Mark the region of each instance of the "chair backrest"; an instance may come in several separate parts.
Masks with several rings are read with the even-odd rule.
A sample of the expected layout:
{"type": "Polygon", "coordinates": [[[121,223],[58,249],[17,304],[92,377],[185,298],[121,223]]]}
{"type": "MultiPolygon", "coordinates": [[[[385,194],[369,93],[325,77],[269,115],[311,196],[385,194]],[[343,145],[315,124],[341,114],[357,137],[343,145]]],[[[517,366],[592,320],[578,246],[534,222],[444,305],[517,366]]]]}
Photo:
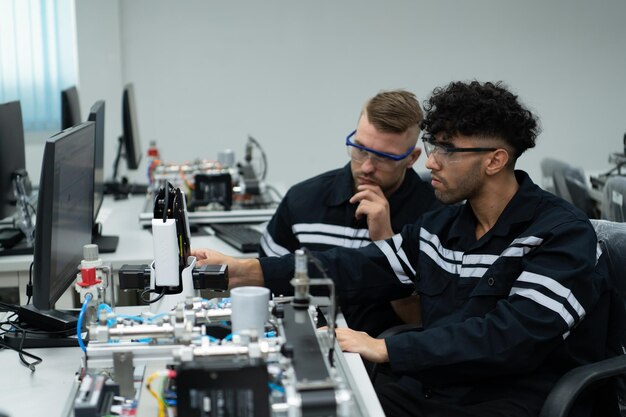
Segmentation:
{"type": "Polygon", "coordinates": [[[600,215],[597,204],[592,197],[588,186],[574,175],[571,174],[576,171],[567,171],[565,177],[565,182],[573,205],[585,212],[590,219],[597,219],[600,215]]]}
{"type": "Polygon", "coordinates": [[[626,222],[626,177],[618,176],[613,176],[608,178],[604,187],[601,214],[602,219],[618,222],[626,222]]]}
{"type": "MultiPolygon", "coordinates": [[[[626,346],[626,265],[626,223],[621,223],[603,220],[592,219],[591,222],[595,230],[603,252],[607,259],[609,278],[610,283],[624,306],[624,310],[617,309],[612,309],[609,327],[621,342],[621,352],[623,353],[626,346]]],[[[622,375],[613,377],[612,397],[608,397],[612,404],[597,404],[601,410],[595,410],[594,415],[605,417],[611,415],[617,411],[618,415],[622,416],[626,415],[626,409],[624,405],[624,398],[626,398],[626,376],[622,375]]],[[[618,341],[613,341],[618,345],[618,341]]]]}
{"type": "Polygon", "coordinates": [[[611,283],[618,292],[624,301],[626,307],[626,223],[621,223],[604,220],[591,219],[591,222],[595,230],[603,251],[607,257],[611,283]]]}
{"type": "Polygon", "coordinates": [[[555,186],[554,181],[554,171],[558,169],[563,169],[563,165],[568,165],[563,162],[550,158],[545,158],[541,160],[540,165],[542,176],[542,188],[547,191],[556,194],[555,186]]]}
{"type": "Polygon", "coordinates": [[[573,200],[566,183],[566,177],[570,177],[579,181],[583,184],[585,184],[584,172],[581,169],[573,167],[568,163],[552,158],[544,158],[540,163],[542,174],[542,187],[547,190],[573,204],[573,200]]]}

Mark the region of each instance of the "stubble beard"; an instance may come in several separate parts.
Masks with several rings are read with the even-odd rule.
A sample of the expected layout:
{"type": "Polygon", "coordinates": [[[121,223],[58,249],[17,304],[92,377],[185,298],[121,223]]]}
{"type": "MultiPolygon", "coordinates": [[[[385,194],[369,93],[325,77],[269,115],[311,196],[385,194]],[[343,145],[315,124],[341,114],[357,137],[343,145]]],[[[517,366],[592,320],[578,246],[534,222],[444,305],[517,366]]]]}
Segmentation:
{"type": "MultiPolygon", "coordinates": [[[[479,174],[480,165],[475,165],[469,172],[461,177],[456,187],[439,190],[435,189],[435,195],[438,200],[445,204],[454,204],[471,199],[475,192],[479,187],[481,183],[481,178],[479,174]]],[[[442,185],[447,185],[447,181],[442,181],[442,185]]]]}

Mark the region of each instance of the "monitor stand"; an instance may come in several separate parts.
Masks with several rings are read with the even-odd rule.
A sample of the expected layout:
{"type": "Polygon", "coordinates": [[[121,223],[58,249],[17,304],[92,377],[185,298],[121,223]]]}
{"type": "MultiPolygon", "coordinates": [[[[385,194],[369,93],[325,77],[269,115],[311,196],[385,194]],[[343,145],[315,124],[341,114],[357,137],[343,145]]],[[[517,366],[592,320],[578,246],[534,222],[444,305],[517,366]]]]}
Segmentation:
{"type": "Polygon", "coordinates": [[[131,195],[146,195],[148,190],[148,184],[130,183],[126,177],[123,177],[122,181],[118,182],[116,181],[106,182],[104,185],[104,195],[113,195],[114,199],[117,200],[127,199],[131,195]]]}
{"type": "Polygon", "coordinates": [[[79,346],[76,334],[70,336],[66,335],[61,335],[53,333],[28,333],[24,336],[22,332],[8,332],[2,337],[2,341],[7,345],[15,349],[41,348],[60,347],[77,347],[79,346]]]}
{"type": "Polygon", "coordinates": [[[115,253],[119,242],[119,236],[110,235],[110,236],[101,234],[101,226],[99,223],[95,223],[92,232],[92,243],[98,245],[98,249],[99,253],[115,253]]]}
{"type": "Polygon", "coordinates": [[[21,331],[4,333],[3,342],[17,349],[22,348],[68,347],[79,347],[76,332],[77,322],[79,311],[44,310],[40,310],[31,305],[24,305],[19,308],[18,314],[21,327],[29,331],[24,335],[21,331]]]}

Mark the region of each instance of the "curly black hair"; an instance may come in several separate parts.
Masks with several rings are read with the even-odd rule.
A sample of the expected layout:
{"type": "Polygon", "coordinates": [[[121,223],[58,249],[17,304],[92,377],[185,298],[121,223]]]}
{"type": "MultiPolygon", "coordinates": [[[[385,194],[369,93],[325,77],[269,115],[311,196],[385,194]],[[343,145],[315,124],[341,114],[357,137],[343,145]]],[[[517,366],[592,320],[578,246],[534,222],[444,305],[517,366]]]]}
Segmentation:
{"type": "Polygon", "coordinates": [[[515,151],[515,160],[526,150],[535,146],[535,142],[540,130],[537,117],[520,103],[517,96],[512,93],[500,82],[493,83],[489,82],[482,84],[476,80],[469,83],[461,82],[453,82],[443,88],[439,87],[434,90],[432,96],[423,104],[427,114],[421,124],[421,128],[433,135],[442,132],[449,136],[460,134],[466,136],[481,136],[501,138],[515,151]]]}

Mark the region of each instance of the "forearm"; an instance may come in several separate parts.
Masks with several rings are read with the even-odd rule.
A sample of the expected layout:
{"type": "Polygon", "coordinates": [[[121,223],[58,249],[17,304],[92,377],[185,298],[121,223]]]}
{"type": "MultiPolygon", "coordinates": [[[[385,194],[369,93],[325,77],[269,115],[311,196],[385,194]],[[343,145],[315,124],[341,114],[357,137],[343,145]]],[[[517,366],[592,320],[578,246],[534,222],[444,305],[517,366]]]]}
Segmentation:
{"type": "Polygon", "coordinates": [[[228,264],[229,270],[229,288],[244,286],[263,286],[265,285],[263,273],[258,259],[235,259],[228,264]]]}
{"type": "Polygon", "coordinates": [[[391,238],[394,234],[390,224],[387,219],[387,223],[383,222],[375,223],[374,221],[370,224],[368,220],[368,227],[371,241],[385,240],[391,238]]]}
{"type": "Polygon", "coordinates": [[[225,264],[228,268],[229,288],[244,286],[264,286],[264,276],[258,259],[244,259],[231,257],[218,252],[207,249],[193,249],[190,254],[196,258],[196,266],[211,265],[218,265],[225,264]]]}

